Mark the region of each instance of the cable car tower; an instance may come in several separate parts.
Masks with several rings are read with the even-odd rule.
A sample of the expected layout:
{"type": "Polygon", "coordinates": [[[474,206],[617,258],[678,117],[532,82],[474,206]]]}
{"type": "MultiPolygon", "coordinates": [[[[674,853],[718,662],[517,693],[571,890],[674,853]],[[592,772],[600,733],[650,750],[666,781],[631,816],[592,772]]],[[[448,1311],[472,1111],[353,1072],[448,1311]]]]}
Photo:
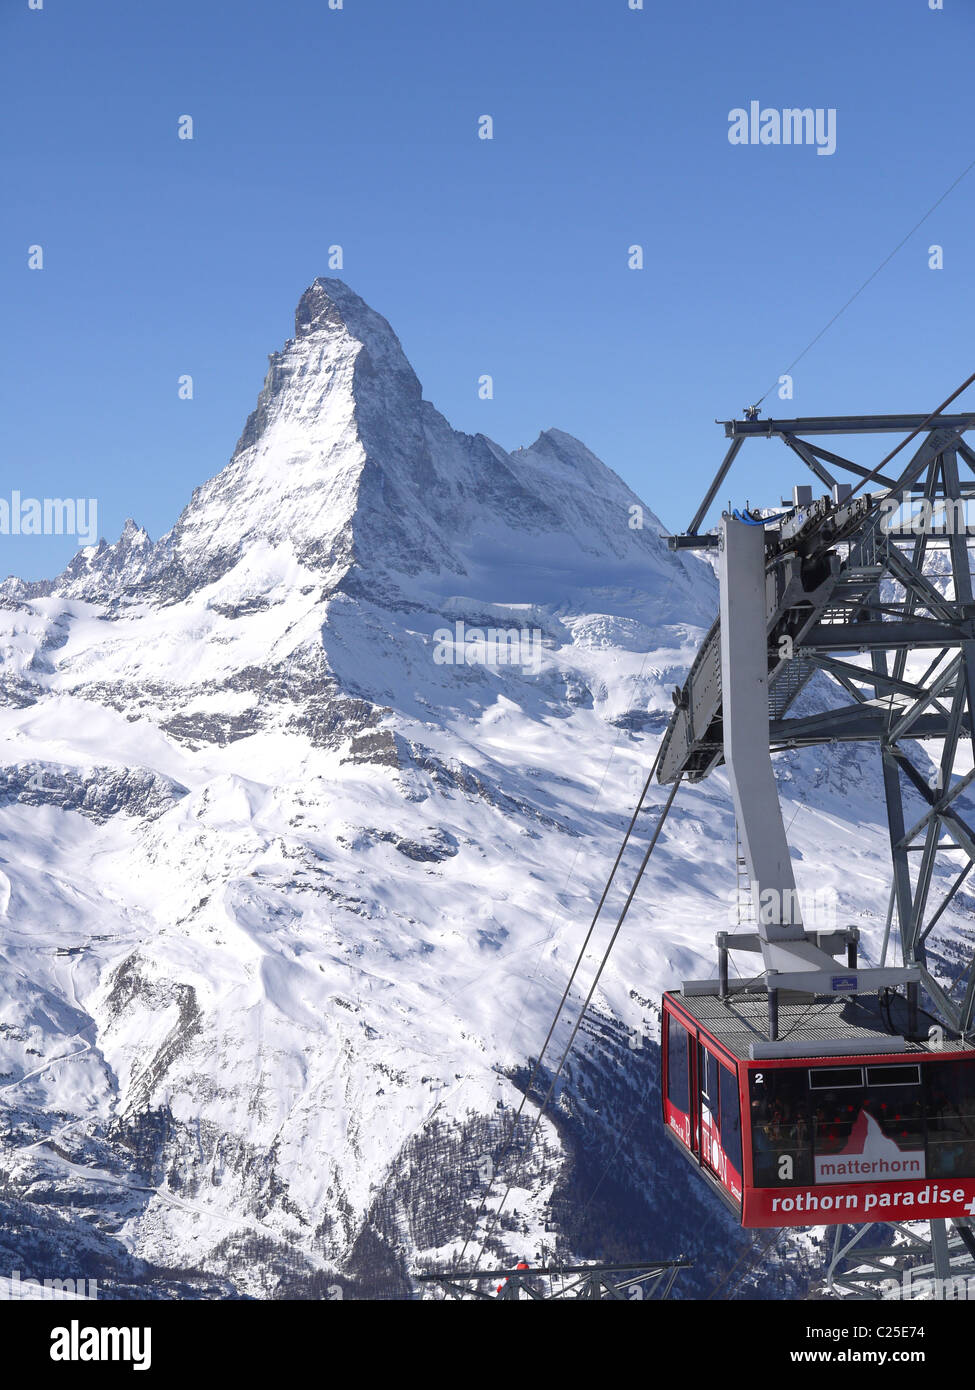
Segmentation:
{"type": "Polygon", "coordinates": [[[975,1273],[975,929],[945,935],[946,915],[975,863],[975,832],[964,814],[964,794],[975,777],[975,612],[967,524],[967,505],[975,500],[975,453],[963,439],[975,416],[942,413],[954,397],[931,416],[877,416],[760,420],[754,410],[724,425],[728,451],[686,533],[670,538],[673,549],[718,547],[721,608],[676,699],[656,767],[659,782],[700,781],[723,762],[729,778],[753,906],[749,932],[718,932],[716,977],[688,982],[664,996],[662,1111],[669,1135],[746,1227],[834,1226],[830,1287],[850,1296],[878,1296],[869,1281],[896,1277],[900,1246],[867,1251],[857,1244],[874,1222],[898,1224],[910,1263],[927,1256],[937,1279],[975,1273]],[[780,750],[840,742],[872,742],[879,747],[892,867],[880,963],[862,965],[857,928],[818,930],[803,922],[770,755],[780,750]],[[698,530],[746,440],[781,440],[820,485],[797,487],[778,516],[746,511],[723,515],[717,535],[698,530]],[[908,436],[875,469],[823,447],[828,435],[854,441],[872,433],[908,436]],[[758,973],[732,980],[728,963],[738,950],[759,961],[758,973]],[[820,697],[813,712],[796,713],[796,700],[812,681],[820,697]],[[903,1225],[930,1222],[930,1246],[903,1225]]]}

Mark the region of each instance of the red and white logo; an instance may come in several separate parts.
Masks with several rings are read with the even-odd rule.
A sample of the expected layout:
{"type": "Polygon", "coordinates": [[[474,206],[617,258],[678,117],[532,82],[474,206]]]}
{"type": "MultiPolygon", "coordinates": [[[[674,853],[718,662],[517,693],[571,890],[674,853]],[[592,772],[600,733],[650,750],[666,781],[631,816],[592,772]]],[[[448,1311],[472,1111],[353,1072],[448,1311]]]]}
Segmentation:
{"type": "Polygon", "coordinates": [[[861,1109],[847,1142],[843,1149],[834,1154],[815,1156],[815,1183],[881,1181],[892,1179],[921,1179],[925,1177],[925,1154],[923,1149],[901,1149],[895,1141],[884,1134],[879,1124],[866,1109],[861,1109]]]}

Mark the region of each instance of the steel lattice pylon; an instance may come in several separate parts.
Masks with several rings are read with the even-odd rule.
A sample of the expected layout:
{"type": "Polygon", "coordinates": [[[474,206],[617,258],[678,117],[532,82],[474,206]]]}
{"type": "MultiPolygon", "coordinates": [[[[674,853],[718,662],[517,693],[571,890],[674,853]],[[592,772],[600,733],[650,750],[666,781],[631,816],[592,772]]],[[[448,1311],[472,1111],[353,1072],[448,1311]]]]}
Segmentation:
{"type": "Polygon", "coordinates": [[[872,1227],[854,1228],[852,1238],[846,1239],[846,1226],[834,1227],[833,1246],[826,1277],[826,1291],[844,1298],[909,1300],[913,1299],[952,1300],[975,1298],[975,1234],[969,1221],[929,1221],[930,1236],[924,1238],[908,1226],[898,1224],[888,1227],[896,1244],[884,1246],[870,1245],[868,1237],[872,1227]]]}
{"type": "MultiPolygon", "coordinates": [[[[750,438],[780,439],[829,492],[814,500],[812,487],[799,488],[766,536],[766,565],[770,749],[776,750],[836,742],[873,742],[879,745],[892,865],[881,966],[893,958],[896,939],[903,966],[919,966],[931,1020],[963,1035],[972,1032],[975,1015],[975,930],[946,939],[937,934],[975,862],[975,835],[964,795],[975,778],[975,619],[967,507],[975,501],[975,453],[963,437],[975,424],[975,415],[833,417],[781,420],[727,421],[728,451],[686,534],[670,538],[673,549],[712,547],[718,538],[698,530],[743,444],[750,438]],[[824,447],[821,439],[832,434],[857,443],[863,435],[917,433],[909,460],[884,473],[824,447]],[[809,716],[789,715],[798,695],[818,672],[830,679],[835,706],[809,716]]],[[[674,702],[676,707],[665,736],[658,772],[660,782],[702,779],[723,760],[720,630],[715,622],[674,702]]],[[[930,1243],[907,1231],[897,1252],[861,1248],[868,1226],[846,1244],[838,1231],[829,1275],[831,1288],[847,1296],[878,1297],[879,1282],[920,1261],[938,1279],[975,1274],[975,1238],[967,1223],[932,1222],[930,1243]],[[868,1274],[850,1275],[856,1265],[868,1267],[868,1274]]]]}
{"type": "Polygon", "coordinates": [[[690,1260],[681,1258],[670,1261],[650,1261],[640,1264],[541,1265],[533,1269],[523,1262],[516,1267],[485,1271],[463,1269],[420,1273],[414,1276],[419,1283],[438,1284],[447,1296],[457,1300],[498,1301],[570,1301],[574,1300],[617,1301],[663,1301],[668,1299],[680,1270],[691,1266],[690,1260]]]}

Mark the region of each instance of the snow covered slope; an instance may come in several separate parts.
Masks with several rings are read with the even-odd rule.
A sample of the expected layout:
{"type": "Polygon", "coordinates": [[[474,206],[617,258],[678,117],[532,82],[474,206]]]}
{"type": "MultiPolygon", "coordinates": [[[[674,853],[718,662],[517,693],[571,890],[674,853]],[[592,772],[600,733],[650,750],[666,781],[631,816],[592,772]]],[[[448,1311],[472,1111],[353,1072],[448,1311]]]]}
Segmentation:
{"type": "MultiPolygon", "coordinates": [[[[146,1286],[161,1296],[406,1295],[410,1270],[458,1253],[621,839],[681,678],[717,605],[714,575],[697,557],[669,553],[654,513],[576,439],[553,429],[517,453],[453,430],[426,400],[390,326],[338,280],[318,280],[301,296],[294,338],[272,357],[262,392],[229,464],[195,493],[170,533],[155,543],[132,521],[117,542],[83,550],[56,581],[0,588],[0,985],[1,1273],[94,1276],[120,1290],[146,1286]]],[[[576,1256],[668,1257],[686,1249],[701,1261],[685,1289],[706,1290],[743,1238],[661,1141],[656,1114],[658,991],[707,967],[733,884],[734,831],[724,779],[681,796],[603,982],[550,1119],[494,1190],[519,1174],[491,1249],[534,1258],[545,1244],[576,1256]]],[[[868,755],[782,759],[800,886],[837,888],[843,918],[875,930],[887,896],[879,789],[868,755]]],[[[615,919],[609,911],[584,968],[591,973],[615,919]]],[[[642,840],[608,906],[619,905],[642,840]]],[[[552,1046],[558,1057],[575,1013],[571,1009],[552,1046]]]]}

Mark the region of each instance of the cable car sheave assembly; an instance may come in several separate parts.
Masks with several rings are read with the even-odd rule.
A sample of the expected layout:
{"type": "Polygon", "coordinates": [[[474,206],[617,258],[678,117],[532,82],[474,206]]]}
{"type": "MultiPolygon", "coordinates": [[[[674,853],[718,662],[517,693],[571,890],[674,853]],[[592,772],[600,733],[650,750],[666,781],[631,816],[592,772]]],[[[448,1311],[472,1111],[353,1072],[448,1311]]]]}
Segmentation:
{"type": "Polygon", "coordinates": [[[749,931],[717,933],[718,974],[664,994],[662,1106],[667,1133],[747,1227],[953,1219],[975,1247],[968,1223],[975,1214],[975,952],[948,986],[932,974],[927,955],[933,930],[975,862],[975,837],[957,803],[975,774],[953,775],[961,739],[975,751],[975,616],[964,509],[975,496],[975,455],[962,438],[975,417],[944,415],[944,405],[931,416],[728,421],[729,451],[687,534],[671,538],[673,548],[719,547],[720,611],[676,700],[655,768],[660,783],[697,782],[723,762],[729,778],[755,914],[749,931]],[[872,741],[880,746],[893,869],[883,954],[878,967],[858,964],[858,929],[809,930],[803,922],[771,759],[774,750],[839,741],[872,741]],[[831,492],[814,500],[811,488],[796,488],[786,511],[775,517],[747,511],[723,515],[717,535],[696,532],[745,438],[758,435],[782,440],[831,492]],[[873,471],[822,447],[818,437],[912,431],[873,471]],[[817,672],[827,673],[843,702],[820,713],[787,717],[797,697],[817,672]],[[944,901],[929,912],[935,866],[947,852],[965,858],[944,901]],[[936,740],[937,776],[918,769],[909,752],[915,740],[936,740]],[[732,950],[760,957],[761,971],[751,979],[728,978],[732,950]],[[925,813],[908,824],[901,779],[920,797],[925,813]],[[887,963],[894,913],[900,936],[901,964],[887,963]],[[883,471],[907,443],[921,440],[900,470],[883,471]],[[934,1011],[919,1025],[922,986],[934,1011]],[[953,581],[944,593],[932,580],[932,571],[953,581]],[[854,484],[836,481],[834,468],[853,476],[854,484]]]}

